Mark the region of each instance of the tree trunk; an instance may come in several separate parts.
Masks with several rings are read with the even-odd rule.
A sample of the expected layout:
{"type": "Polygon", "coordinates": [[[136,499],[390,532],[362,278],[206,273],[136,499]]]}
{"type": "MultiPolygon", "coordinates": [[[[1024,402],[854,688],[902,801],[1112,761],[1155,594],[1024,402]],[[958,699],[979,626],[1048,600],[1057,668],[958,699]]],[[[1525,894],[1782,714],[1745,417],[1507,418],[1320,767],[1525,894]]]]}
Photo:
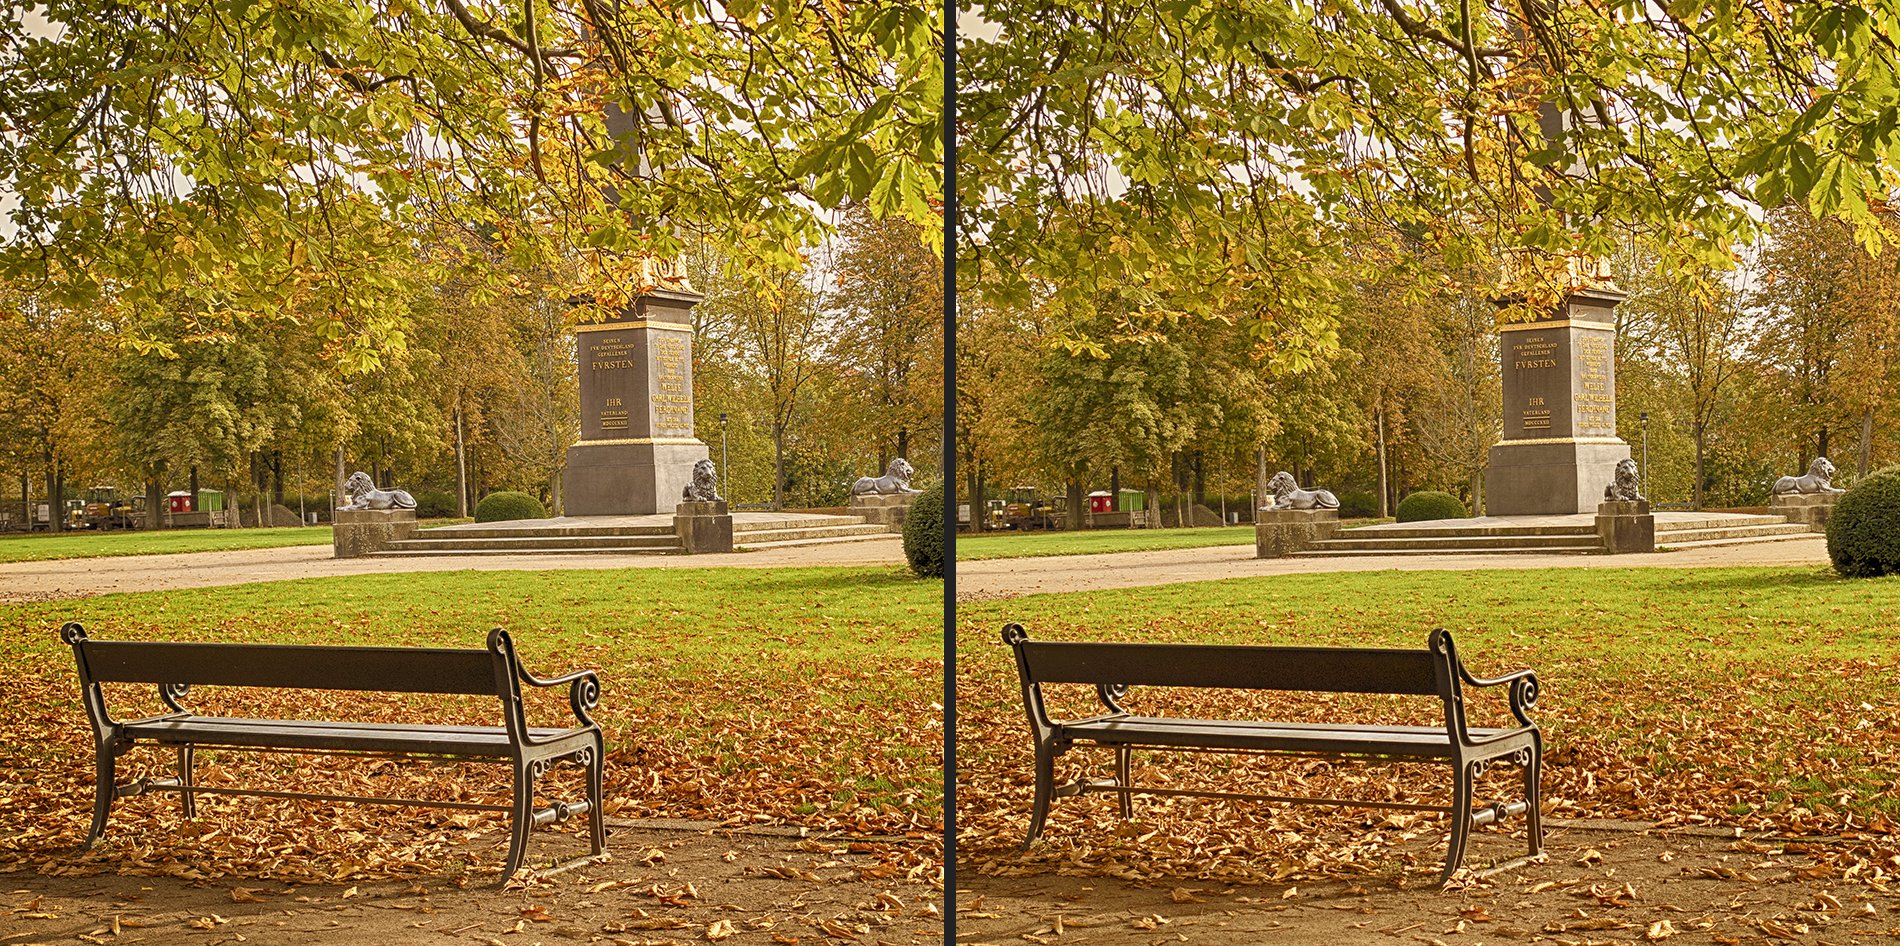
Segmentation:
{"type": "MultiPolygon", "coordinates": [[[[347,476],[345,468],[345,455],[344,448],[340,443],[336,451],[335,460],[334,483],[335,498],[334,505],[339,507],[347,503],[345,487],[347,476]]],[[[332,516],[333,522],[336,517],[332,516]]]]}
{"type": "Polygon", "coordinates": [[[1695,446],[1694,482],[1692,494],[1692,505],[1695,510],[1702,510],[1704,505],[1706,424],[1698,421],[1693,426],[1693,434],[1695,446]]]}
{"type": "Polygon", "coordinates": [[[1080,530],[1084,527],[1086,506],[1083,493],[1084,481],[1080,475],[1073,475],[1067,485],[1067,520],[1067,529],[1073,531],[1080,530]]]}
{"type": "Polygon", "coordinates": [[[468,518],[470,506],[469,489],[463,421],[463,409],[458,396],[454,412],[455,425],[458,499],[457,518],[468,518]]]}
{"type": "Polygon", "coordinates": [[[20,476],[21,492],[21,505],[23,530],[30,533],[33,527],[33,522],[30,495],[30,474],[22,472],[20,476]]]}
{"type": "Polygon", "coordinates": [[[1189,469],[1192,486],[1192,504],[1206,505],[1206,488],[1204,454],[1200,451],[1196,451],[1191,456],[1189,469]]]}
{"type": "Polygon", "coordinates": [[[57,463],[50,466],[49,485],[49,525],[52,530],[60,532],[67,531],[67,524],[63,505],[64,473],[57,463]]]}
{"type": "Polygon", "coordinates": [[[1860,440],[1858,451],[1857,470],[1857,477],[1864,477],[1869,473],[1872,459],[1874,431],[1874,413],[1871,407],[1862,413],[1860,440]]]}
{"type": "Polygon", "coordinates": [[[284,504],[284,484],[282,472],[282,456],[281,451],[274,451],[270,454],[268,471],[270,477],[272,504],[284,504]]]}
{"type": "Polygon", "coordinates": [[[908,438],[908,429],[899,428],[897,439],[897,457],[908,460],[909,447],[908,438]]]}
{"type": "Polygon", "coordinates": [[[1256,473],[1254,489],[1254,520],[1259,522],[1257,514],[1258,510],[1270,504],[1269,495],[1269,483],[1271,475],[1268,470],[1266,446],[1262,445],[1257,448],[1256,461],[1256,473]]]}
{"type": "Polygon", "coordinates": [[[155,471],[145,482],[145,503],[146,509],[142,528],[155,531],[165,528],[164,490],[162,481],[155,471]]]}
{"type": "Polygon", "coordinates": [[[1390,486],[1388,473],[1387,454],[1383,407],[1375,414],[1376,428],[1376,442],[1379,504],[1378,515],[1381,519],[1391,516],[1390,486]]]}
{"type": "Polygon", "coordinates": [[[775,452],[774,475],[774,510],[783,510],[785,503],[784,449],[785,427],[783,423],[775,423],[773,433],[775,452]]]}
{"type": "Polygon", "coordinates": [[[199,511],[199,500],[198,495],[200,487],[199,482],[199,467],[194,464],[190,469],[188,489],[190,494],[188,498],[188,510],[195,513],[199,511]]]}
{"type": "Polygon", "coordinates": [[[1144,503],[1147,520],[1147,527],[1152,528],[1159,528],[1161,524],[1160,492],[1157,484],[1150,482],[1145,489],[1144,503]]]}

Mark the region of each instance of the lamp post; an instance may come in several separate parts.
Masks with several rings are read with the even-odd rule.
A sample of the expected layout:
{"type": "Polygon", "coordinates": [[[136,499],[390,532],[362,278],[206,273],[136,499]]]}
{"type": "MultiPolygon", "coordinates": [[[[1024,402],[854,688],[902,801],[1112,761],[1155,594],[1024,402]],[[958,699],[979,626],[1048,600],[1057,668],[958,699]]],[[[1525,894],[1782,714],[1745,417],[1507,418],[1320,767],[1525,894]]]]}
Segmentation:
{"type": "Polygon", "coordinates": [[[1641,412],[1639,416],[1642,438],[1642,455],[1641,478],[1643,492],[1646,497],[1649,493],[1647,482],[1649,471],[1647,457],[1647,424],[1649,417],[1648,412],[1641,412]]]}
{"type": "Polygon", "coordinates": [[[728,414],[722,411],[719,416],[722,444],[720,468],[723,489],[729,501],[731,494],[729,480],[727,440],[728,414]]]}

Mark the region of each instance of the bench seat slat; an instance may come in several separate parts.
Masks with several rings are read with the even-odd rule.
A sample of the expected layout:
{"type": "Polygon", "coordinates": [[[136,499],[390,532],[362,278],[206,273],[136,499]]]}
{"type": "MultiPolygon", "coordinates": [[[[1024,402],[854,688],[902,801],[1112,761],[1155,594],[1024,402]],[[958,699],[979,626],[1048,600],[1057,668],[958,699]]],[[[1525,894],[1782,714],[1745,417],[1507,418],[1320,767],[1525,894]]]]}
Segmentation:
{"type": "MultiPolygon", "coordinates": [[[[488,757],[508,757],[512,750],[506,730],[499,726],[430,726],[359,722],[332,722],[289,720],[265,720],[219,717],[192,717],[127,723],[124,727],[126,737],[164,744],[186,744],[203,746],[262,747],[289,749],[320,749],[402,753],[443,753],[488,757]]],[[[556,728],[536,728],[529,730],[535,738],[548,738],[568,731],[556,728]]]]}
{"type": "MultiPolygon", "coordinates": [[[[1452,751],[1448,733],[1443,726],[1381,726],[1253,722],[1165,717],[1131,716],[1060,724],[1062,738],[1088,740],[1107,745],[1146,745],[1325,753],[1364,753],[1450,759],[1452,751]]],[[[1481,739],[1507,732],[1501,729],[1475,728],[1469,731],[1474,738],[1481,739]]]]}

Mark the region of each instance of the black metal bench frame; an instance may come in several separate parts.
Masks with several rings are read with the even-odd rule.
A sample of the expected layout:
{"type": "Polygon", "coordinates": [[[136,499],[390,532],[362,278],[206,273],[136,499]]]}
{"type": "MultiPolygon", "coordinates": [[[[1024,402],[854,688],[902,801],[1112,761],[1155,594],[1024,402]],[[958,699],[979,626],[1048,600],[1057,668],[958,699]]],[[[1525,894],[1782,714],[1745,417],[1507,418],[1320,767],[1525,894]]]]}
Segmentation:
{"type": "Polygon", "coordinates": [[[1136,793],[1439,812],[1452,815],[1447,858],[1439,883],[1445,885],[1461,864],[1470,830],[1520,814],[1527,818],[1528,855],[1498,866],[1504,870],[1542,854],[1539,781],[1542,763],[1541,733],[1532,718],[1539,686],[1532,670],[1522,670],[1493,679],[1476,678],[1463,667],[1448,631],[1431,630],[1424,650],[1032,641],[1020,624],[1010,623],[1001,635],[1014,652],[1035,751],[1036,787],[1025,849],[1042,833],[1052,799],[1101,790],[1119,794],[1122,817],[1133,818],[1132,797],[1136,793]],[[1453,770],[1453,799],[1445,805],[1271,795],[1134,786],[1129,777],[1135,749],[1338,758],[1367,761],[1444,762],[1453,770]],[[1132,685],[1301,692],[1436,696],[1443,702],[1445,725],[1341,725],[1148,717],[1131,715],[1120,702],[1132,685]],[[1116,777],[1054,784],[1054,759],[1077,747],[1112,748],[1116,755],[1116,777]],[[1506,728],[1471,728],[1466,722],[1464,686],[1489,687],[1507,685],[1509,708],[1518,725],[1506,728]],[[1093,685],[1106,714],[1073,720],[1050,719],[1042,697],[1044,684],[1093,685]],[[1523,768],[1523,799],[1473,808],[1474,783],[1490,764],[1509,763],[1523,768]]]}
{"type": "Polygon", "coordinates": [[[509,634],[499,627],[488,633],[486,650],[470,649],[110,641],[90,640],[80,623],[65,623],[60,638],[73,648],[97,756],[95,809],[86,847],[101,838],[114,800],[155,791],[180,792],[185,816],[196,817],[196,795],[223,794],[510,812],[512,837],[501,881],[505,884],[522,866],[530,828],[589,815],[591,856],[601,855],[605,846],[602,803],[604,736],[589,712],[598,706],[600,680],[593,670],[580,671],[549,679],[536,678],[520,666],[509,634]],[[512,805],[199,786],[193,783],[194,750],[200,748],[361,756],[426,757],[511,764],[514,772],[512,805]],[[181,703],[193,685],[490,696],[499,700],[502,726],[460,726],[213,717],[196,714],[181,703]],[[568,684],[570,706],[578,725],[565,728],[530,728],[520,692],[522,683],[539,688],[568,684]],[[568,759],[587,769],[586,800],[533,809],[533,785],[553,765],[568,759]],[[170,713],[134,720],[114,720],[101,685],[107,683],[154,684],[170,713]],[[177,751],[177,775],[116,784],[116,759],[143,744],[177,751]]]}

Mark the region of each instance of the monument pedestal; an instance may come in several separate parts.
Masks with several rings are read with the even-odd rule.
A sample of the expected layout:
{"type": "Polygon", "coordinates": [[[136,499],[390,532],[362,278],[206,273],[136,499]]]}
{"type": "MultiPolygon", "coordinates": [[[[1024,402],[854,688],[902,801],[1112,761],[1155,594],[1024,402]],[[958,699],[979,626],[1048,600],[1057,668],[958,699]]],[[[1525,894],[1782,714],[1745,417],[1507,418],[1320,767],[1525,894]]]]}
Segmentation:
{"type": "Polygon", "coordinates": [[[674,525],[684,551],[688,554],[732,552],[734,545],[733,521],[726,500],[705,502],[681,502],[676,505],[674,525]]]}
{"type": "Polygon", "coordinates": [[[1339,529],[1337,511],[1332,509],[1314,510],[1273,509],[1263,508],[1256,512],[1256,559],[1285,558],[1311,547],[1319,541],[1332,537],[1339,529]]]}
{"type": "Polygon", "coordinates": [[[1772,495],[1768,509],[1771,514],[1783,516],[1788,522],[1803,524],[1812,532],[1825,533],[1827,520],[1842,493],[1794,493],[1772,495]]]}
{"type": "Polygon", "coordinates": [[[853,495],[850,500],[848,511],[850,515],[861,517],[867,522],[886,525],[892,531],[901,531],[908,510],[919,494],[915,493],[898,494],[869,494],[853,495]]]}
{"type": "Polygon", "coordinates": [[[563,512],[570,516],[641,515],[667,512],[676,505],[690,480],[693,464],[710,456],[707,446],[691,438],[672,442],[579,442],[569,447],[563,478],[563,512]]]}
{"type": "Polygon", "coordinates": [[[1655,551],[1655,523],[1648,500],[1631,501],[1608,501],[1599,503],[1596,520],[1597,532],[1606,552],[1613,554],[1651,552],[1655,551]]]}
{"type": "Polygon", "coordinates": [[[417,530],[416,511],[407,509],[393,510],[356,510],[336,509],[334,513],[333,536],[335,558],[362,557],[390,546],[396,541],[413,537],[417,530]]]}
{"type": "Polygon", "coordinates": [[[1629,445],[1616,438],[1572,439],[1558,442],[1504,441],[1490,447],[1486,475],[1485,513],[1492,516],[1578,514],[1594,510],[1614,476],[1617,463],[1630,457],[1629,445]]]}
{"type": "Polygon", "coordinates": [[[1498,328],[1502,389],[1502,437],[1489,451],[1485,513],[1492,516],[1580,514],[1593,510],[1613,478],[1617,462],[1630,457],[1629,445],[1616,436],[1614,365],[1614,308],[1624,296],[1606,287],[1578,286],[1546,317],[1530,322],[1501,324],[1498,328]]]}
{"type": "Polygon", "coordinates": [[[707,447],[694,437],[691,309],[701,298],[695,293],[656,288],[638,294],[627,308],[598,323],[587,323],[575,326],[581,420],[579,441],[568,449],[563,481],[563,513],[577,516],[660,514],[675,508],[690,478],[694,463],[710,456],[707,447]]]}

